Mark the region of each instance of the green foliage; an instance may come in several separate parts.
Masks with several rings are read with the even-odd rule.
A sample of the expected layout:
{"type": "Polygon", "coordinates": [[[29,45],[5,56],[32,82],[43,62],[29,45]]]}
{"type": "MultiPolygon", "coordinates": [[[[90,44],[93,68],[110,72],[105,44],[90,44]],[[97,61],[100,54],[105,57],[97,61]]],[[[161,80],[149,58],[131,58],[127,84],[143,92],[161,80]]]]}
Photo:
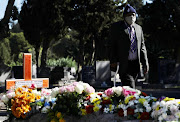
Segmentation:
{"type": "Polygon", "coordinates": [[[33,53],[34,55],[34,50],[33,48],[28,42],[25,38],[23,32],[17,33],[12,33],[11,31],[10,36],[11,37],[5,38],[3,39],[0,44],[0,58],[4,63],[5,64],[11,67],[14,66],[21,66],[23,62],[23,53],[28,52],[33,53]]]}
{"type": "Polygon", "coordinates": [[[79,116],[80,107],[79,109],[78,104],[79,100],[83,98],[83,95],[81,94],[76,93],[78,92],[67,92],[65,93],[64,93],[60,95],[57,96],[56,104],[55,105],[53,109],[53,111],[59,111],[64,114],[70,116],[72,115],[77,117],[78,116],[79,116]]]}
{"type": "Polygon", "coordinates": [[[55,59],[62,57],[74,57],[72,58],[76,61],[78,61],[78,53],[79,49],[78,48],[79,40],[75,38],[78,34],[75,30],[69,30],[68,34],[66,35],[65,36],[65,37],[57,41],[53,41],[50,45],[51,45],[48,51],[48,59],[53,58],[57,58],[55,59]]]}
{"type": "Polygon", "coordinates": [[[175,48],[178,47],[179,43],[179,39],[180,29],[179,22],[180,24],[180,19],[176,19],[180,17],[180,10],[178,9],[180,6],[180,2],[177,0],[154,0],[153,3],[149,4],[146,4],[140,11],[140,17],[144,18],[143,19],[143,28],[145,33],[145,37],[147,41],[146,43],[147,47],[149,53],[157,58],[161,56],[162,56],[167,59],[168,58],[174,58],[175,55],[172,55],[174,51],[175,48]]]}
{"type": "Polygon", "coordinates": [[[55,60],[57,59],[50,59],[46,61],[48,62],[46,62],[48,66],[54,66],[67,67],[75,67],[77,70],[77,64],[72,58],[66,57],[68,58],[62,58],[55,60]]]}
{"type": "Polygon", "coordinates": [[[84,58],[85,60],[85,64],[92,64],[95,59],[96,52],[100,52],[101,50],[101,53],[97,56],[102,57],[101,55],[106,54],[106,49],[105,45],[107,40],[108,34],[108,30],[111,24],[112,23],[121,19],[122,17],[122,7],[121,10],[119,6],[116,6],[120,3],[124,3],[124,1],[104,0],[105,1],[91,0],[82,0],[80,1],[71,1],[71,4],[73,9],[67,11],[67,12],[70,16],[71,17],[67,16],[66,20],[70,28],[76,30],[79,34],[76,38],[80,41],[79,44],[79,56],[80,64],[83,65],[84,63],[84,58]]]}
{"type": "Polygon", "coordinates": [[[0,58],[2,61],[3,62],[6,64],[11,62],[12,61],[11,56],[11,50],[9,40],[8,38],[5,38],[1,41],[0,46],[0,58]]]}

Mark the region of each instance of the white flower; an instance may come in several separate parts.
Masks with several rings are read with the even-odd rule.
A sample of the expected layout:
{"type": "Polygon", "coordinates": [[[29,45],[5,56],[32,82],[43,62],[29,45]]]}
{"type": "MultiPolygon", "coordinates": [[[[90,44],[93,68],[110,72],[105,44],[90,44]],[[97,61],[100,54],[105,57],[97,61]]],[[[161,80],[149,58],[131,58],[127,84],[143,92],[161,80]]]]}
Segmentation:
{"type": "Polygon", "coordinates": [[[107,113],[109,112],[109,108],[104,108],[104,112],[107,113]]]}
{"type": "Polygon", "coordinates": [[[163,117],[161,116],[158,117],[159,122],[161,122],[163,119],[163,117]]]}
{"type": "Polygon", "coordinates": [[[165,119],[167,118],[167,113],[162,113],[162,118],[165,119]]]}
{"type": "Polygon", "coordinates": [[[175,117],[178,118],[180,118],[180,111],[176,113],[175,112],[175,117]]]}
{"type": "Polygon", "coordinates": [[[84,83],[80,82],[80,83],[84,88],[85,89],[89,87],[91,87],[88,83],[84,83]]]}
{"type": "Polygon", "coordinates": [[[9,99],[10,99],[14,97],[15,97],[15,92],[11,92],[6,95],[9,99]]]}
{"type": "Polygon", "coordinates": [[[38,96],[41,96],[41,92],[36,90],[32,90],[32,93],[36,96],[34,97],[38,96]]]}
{"type": "Polygon", "coordinates": [[[135,109],[134,112],[137,113],[140,111],[137,109],[135,109]]]}
{"type": "Polygon", "coordinates": [[[145,99],[149,99],[150,97],[151,96],[146,96],[145,99]]]}
{"type": "Polygon", "coordinates": [[[6,105],[4,103],[0,101],[0,110],[1,108],[2,107],[6,105]]]}
{"type": "Polygon", "coordinates": [[[51,102],[52,97],[51,96],[47,96],[46,100],[44,101],[48,102],[51,102]]]}
{"type": "Polygon", "coordinates": [[[75,86],[75,91],[80,94],[82,94],[82,93],[84,89],[84,87],[82,85],[78,84],[75,86]]]}
{"type": "Polygon", "coordinates": [[[143,112],[143,108],[141,108],[140,107],[139,112],[143,112]]]}
{"type": "Polygon", "coordinates": [[[115,94],[116,92],[117,96],[120,96],[122,92],[122,87],[118,86],[119,87],[112,87],[112,88],[115,94]]]}
{"type": "Polygon", "coordinates": [[[9,100],[7,96],[5,95],[3,95],[1,99],[1,101],[5,103],[6,104],[7,104],[9,100]]]}
{"type": "Polygon", "coordinates": [[[143,104],[145,107],[150,105],[148,103],[146,100],[143,104]]]}
{"type": "Polygon", "coordinates": [[[154,118],[155,118],[155,111],[154,111],[151,113],[151,117],[154,118]]]}
{"type": "Polygon", "coordinates": [[[50,106],[45,106],[47,107],[43,107],[41,111],[43,113],[47,113],[48,111],[49,108],[50,110],[50,106]]]}
{"type": "Polygon", "coordinates": [[[151,111],[151,107],[147,106],[149,107],[146,107],[146,112],[150,112],[151,111]]]}
{"type": "Polygon", "coordinates": [[[133,101],[129,101],[128,105],[129,103],[129,106],[134,106],[134,102],[133,101]]]}
{"type": "Polygon", "coordinates": [[[80,108],[81,107],[81,103],[79,101],[77,107],[80,108]]]}
{"type": "Polygon", "coordinates": [[[127,110],[124,110],[124,116],[127,116],[127,110]]]}
{"type": "Polygon", "coordinates": [[[52,89],[51,95],[54,99],[59,92],[60,94],[60,91],[58,87],[56,87],[52,89]]]}
{"type": "Polygon", "coordinates": [[[135,94],[134,97],[137,99],[139,99],[139,95],[135,94]]]}
{"type": "Polygon", "coordinates": [[[134,103],[139,103],[139,101],[138,100],[134,100],[134,103]]]}
{"type": "Polygon", "coordinates": [[[165,106],[166,104],[166,102],[165,101],[161,101],[160,104],[160,106],[165,106]]]}

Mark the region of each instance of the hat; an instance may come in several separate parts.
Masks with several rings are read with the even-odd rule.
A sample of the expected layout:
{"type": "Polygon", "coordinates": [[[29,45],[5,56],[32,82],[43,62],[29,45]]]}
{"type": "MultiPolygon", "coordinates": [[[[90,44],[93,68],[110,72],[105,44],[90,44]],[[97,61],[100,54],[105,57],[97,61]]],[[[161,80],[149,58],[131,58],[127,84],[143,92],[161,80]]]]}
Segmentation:
{"type": "Polygon", "coordinates": [[[131,6],[129,5],[131,4],[127,4],[124,10],[123,16],[127,14],[128,13],[136,13],[136,10],[131,6]]]}

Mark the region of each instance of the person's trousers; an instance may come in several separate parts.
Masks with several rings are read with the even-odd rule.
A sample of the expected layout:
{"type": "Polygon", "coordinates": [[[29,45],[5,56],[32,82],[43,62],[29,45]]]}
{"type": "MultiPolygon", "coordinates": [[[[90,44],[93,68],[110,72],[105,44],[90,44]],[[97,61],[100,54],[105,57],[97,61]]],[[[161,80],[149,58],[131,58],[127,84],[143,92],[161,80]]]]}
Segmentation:
{"type": "Polygon", "coordinates": [[[125,72],[120,76],[122,84],[122,86],[129,86],[133,88],[135,88],[135,84],[138,76],[139,70],[139,65],[138,60],[129,61],[131,60],[128,61],[128,66],[125,72]]]}

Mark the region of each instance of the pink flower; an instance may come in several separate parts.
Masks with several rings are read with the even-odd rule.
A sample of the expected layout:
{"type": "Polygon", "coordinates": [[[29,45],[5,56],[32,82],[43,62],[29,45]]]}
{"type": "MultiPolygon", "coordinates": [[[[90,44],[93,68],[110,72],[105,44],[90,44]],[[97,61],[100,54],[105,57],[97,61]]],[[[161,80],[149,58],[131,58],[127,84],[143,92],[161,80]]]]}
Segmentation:
{"type": "Polygon", "coordinates": [[[66,87],[61,87],[59,88],[60,92],[60,93],[64,93],[66,91],[66,87]]]}
{"type": "Polygon", "coordinates": [[[95,90],[91,85],[89,88],[88,86],[85,90],[85,93],[86,91],[89,95],[90,94],[95,92],[95,90]]]}
{"type": "Polygon", "coordinates": [[[73,82],[73,85],[75,86],[80,83],[78,82],[73,82]]]}
{"type": "Polygon", "coordinates": [[[112,88],[108,88],[110,89],[105,90],[105,94],[108,96],[110,96],[114,94],[114,92],[112,88]]]}
{"type": "Polygon", "coordinates": [[[131,91],[123,88],[123,93],[125,97],[129,95],[133,95],[137,92],[134,91],[131,91]]]}
{"type": "Polygon", "coordinates": [[[51,93],[51,91],[47,89],[42,89],[41,92],[41,96],[49,96],[51,93]]]}
{"type": "Polygon", "coordinates": [[[66,87],[67,92],[74,92],[75,90],[74,86],[71,85],[66,87]]]}

